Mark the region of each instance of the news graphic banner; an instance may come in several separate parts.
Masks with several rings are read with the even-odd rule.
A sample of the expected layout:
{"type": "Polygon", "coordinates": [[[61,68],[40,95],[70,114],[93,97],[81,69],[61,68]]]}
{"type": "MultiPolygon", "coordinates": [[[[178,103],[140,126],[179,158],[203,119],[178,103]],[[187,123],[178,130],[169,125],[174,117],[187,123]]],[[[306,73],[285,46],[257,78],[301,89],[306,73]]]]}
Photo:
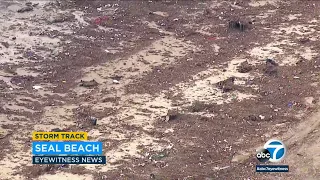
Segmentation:
{"type": "Polygon", "coordinates": [[[33,155],[32,160],[33,164],[106,164],[106,156],[102,156],[103,154],[103,143],[101,142],[88,141],[88,132],[32,132],[32,153],[33,155]]]}
{"type": "MultiPolygon", "coordinates": [[[[268,141],[267,141],[262,149],[258,150],[256,156],[258,160],[262,163],[270,162],[272,163],[276,163],[282,161],[286,155],[287,149],[283,142],[279,140],[272,139],[268,141]]],[[[279,165],[275,164],[271,165],[263,165],[259,164],[261,165],[256,165],[256,172],[289,172],[289,166],[287,165],[279,165]]]]}

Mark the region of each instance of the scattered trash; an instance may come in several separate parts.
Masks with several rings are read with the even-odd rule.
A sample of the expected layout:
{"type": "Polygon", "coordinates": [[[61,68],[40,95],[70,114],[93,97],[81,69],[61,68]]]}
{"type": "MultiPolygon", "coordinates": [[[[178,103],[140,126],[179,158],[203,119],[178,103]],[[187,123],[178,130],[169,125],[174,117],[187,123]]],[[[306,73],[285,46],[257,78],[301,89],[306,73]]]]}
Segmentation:
{"type": "Polygon", "coordinates": [[[87,87],[85,88],[90,88],[94,87],[98,85],[98,84],[94,79],[90,81],[85,81],[81,80],[80,82],[80,86],[87,87]]]}
{"type": "Polygon", "coordinates": [[[21,13],[31,11],[33,10],[33,7],[31,6],[27,6],[22,8],[16,11],[19,13],[21,13]]]}
{"type": "Polygon", "coordinates": [[[292,77],[295,79],[299,79],[301,77],[296,76],[292,77]]]}
{"type": "Polygon", "coordinates": [[[294,104],[291,102],[289,102],[288,105],[289,108],[292,108],[294,104]]]}
{"type": "Polygon", "coordinates": [[[253,85],[254,84],[253,80],[248,80],[246,84],[249,85],[253,85]]]}
{"type": "Polygon", "coordinates": [[[235,94],[233,94],[232,97],[233,100],[237,99],[237,95],[235,94]]]}
{"type": "Polygon", "coordinates": [[[33,56],[33,52],[29,51],[25,54],[29,57],[33,56]]]}
{"type": "Polygon", "coordinates": [[[266,65],[264,71],[266,74],[271,75],[277,75],[277,68],[278,64],[273,60],[270,59],[266,59],[266,65]]]}
{"type": "Polygon", "coordinates": [[[240,21],[230,21],[229,24],[229,29],[236,29],[242,31],[244,31],[246,27],[246,25],[240,21]]]}
{"type": "Polygon", "coordinates": [[[150,179],[156,179],[156,178],[154,174],[150,174],[150,179]]]}
{"type": "Polygon", "coordinates": [[[231,166],[227,166],[223,167],[214,167],[214,170],[217,171],[229,168],[231,166]]]}
{"type": "Polygon", "coordinates": [[[162,158],[168,157],[169,153],[169,151],[165,150],[161,152],[160,152],[157,154],[150,156],[150,158],[149,159],[158,161],[159,160],[164,159],[162,158]]]}
{"type": "Polygon", "coordinates": [[[38,89],[42,89],[44,87],[35,85],[34,87],[33,85],[33,89],[38,90],[38,89]]]}
{"type": "Polygon", "coordinates": [[[7,42],[1,42],[1,43],[4,47],[9,48],[9,43],[7,42]]]}
{"type": "Polygon", "coordinates": [[[180,19],[176,18],[174,19],[172,20],[174,21],[178,21],[180,19]]]}
{"type": "Polygon", "coordinates": [[[251,71],[252,70],[252,66],[246,61],[245,61],[243,62],[242,62],[238,68],[237,67],[238,72],[243,73],[247,73],[251,71]]]}
{"type": "Polygon", "coordinates": [[[259,115],[259,116],[261,120],[265,119],[265,116],[261,115],[259,115]]]}
{"type": "Polygon", "coordinates": [[[101,17],[97,17],[94,21],[94,22],[96,25],[100,25],[104,23],[109,20],[108,16],[103,16],[101,17]]]}
{"type": "Polygon", "coordinates": [[[217,40],[217,38],[215,37],[209,37],[206,39],[211,40],[217,40]]]}
{"type": "Polygon", "coordinates": [[[219,82],[217,83],[217,87],[222,90],[223,93],[232,91],[233,89],[234,91],[234,85],[235,77],[231,77],[227,79],[219,82]]]}
{"type": "Polygon", "coordinates": [[[120,82],[119,81],[114,79],[113,82],[115,84],[119,84],[120,82]]]}
{"type": "Polygon", "coordinates": [[[96,126],[97,124],[97,118],[96,117],[92,117],[91,115],[90,120],[93,126],[96,126]]]}
{"type": "Polygon", "coordinates": [[[102,11],[102,7],[98,8],[97,7],[97,11],[101,12],[102,11]]]}
{"type": "Polygon", "coordinates": [[[111,79],[120,81],[120,80],[124,77],[119,75],[115,75],[110,77],[111,79]]]}

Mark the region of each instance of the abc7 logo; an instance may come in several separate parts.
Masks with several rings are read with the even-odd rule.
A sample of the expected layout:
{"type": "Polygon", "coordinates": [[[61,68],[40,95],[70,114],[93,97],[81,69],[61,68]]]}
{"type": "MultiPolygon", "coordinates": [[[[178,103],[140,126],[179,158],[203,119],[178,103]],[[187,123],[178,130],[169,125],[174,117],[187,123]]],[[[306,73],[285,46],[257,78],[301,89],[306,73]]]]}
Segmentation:
{"type": "Polygon", "coordinates": [[[266,149],[260,149],[257,153],[256,155],[257,159],[261,162],[265,162],[269,161],[269,160],[271,156],[270,152],[266,149]]]}
{"type": "Polygon", "coordinates": [[[268,162],[266,161],[274,162],[278,162],[282,160],[285,156],[286,152],[286,148],[283,142],[279,140],[269,140],[264,146],[264,148],[259,150],[256,155],[257,159],[261,162],[268,162]]]}

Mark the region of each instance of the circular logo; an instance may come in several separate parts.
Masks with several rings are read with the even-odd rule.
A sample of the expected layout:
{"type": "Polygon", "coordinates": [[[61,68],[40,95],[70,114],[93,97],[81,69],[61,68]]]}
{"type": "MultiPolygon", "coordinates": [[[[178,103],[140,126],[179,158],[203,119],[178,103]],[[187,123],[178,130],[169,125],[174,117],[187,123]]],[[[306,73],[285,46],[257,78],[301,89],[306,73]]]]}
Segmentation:
{"type": "Polygon", "coordinates": [[[257,153],[256,155],[257,159],[261,162],[265,162],[269,161],[270,157],[271,156],[269,151],[268,150],[263,148],[264,149],[260,149],[257,153]]]}
{"type": "Polygon", "coordinates": [[[269,140],[264,146],[264,149],[269,150],[267,151],[271,154],[270,155],[269,161],[272,162],[278,162],[282,160],[285,156],[286,152],[286,148],[283,142],[279,140],[277,140],[271,139],[273,140],[269,140]]]}

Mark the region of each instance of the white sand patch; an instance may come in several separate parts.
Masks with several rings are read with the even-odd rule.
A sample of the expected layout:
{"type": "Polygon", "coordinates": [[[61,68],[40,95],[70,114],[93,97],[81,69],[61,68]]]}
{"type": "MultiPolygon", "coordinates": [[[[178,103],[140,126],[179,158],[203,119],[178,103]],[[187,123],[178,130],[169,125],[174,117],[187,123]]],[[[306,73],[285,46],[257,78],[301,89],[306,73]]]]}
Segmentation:
{"type": "Polygon", "coordinates": [[[297,51],[296,50],[296,54],[300,55],[302,57],[307,60],[311,60],[319,54],[317,53],[313,50],[310,49],[310,47],[306,47],[303,49],[299,51],[301,52],[297,51]]]}
{"type": "Polygon", "coordinates": [[[251,0],[251,2],[249,4],[250,6],[257,7],[269,5],[275,5],[273,6],[278,5],[276,4],[280,1],[278,0],[251,0]]]}
{"type": "MultiPolygon", "coordinates": [[[[206,71],[201,72],[193,77],[194,82],[193,86],[191,83],[189,86],[185,84],[180,84],[176,87],[180,87],[182,92],[184,93],[184,98],[190,102],[197,101],[203,101],[207,102],[220,104],[227,103],[234,99],[241,100],[255,97],[254,95],[241,93],[236,91],[231,93],[222,93],[216,86],[217,83],[226,79],[233,76],[234,77],[242,78],[246,79],[250,77],[248,73],[240,73],[236,70],[239,64],[247,60],[245,59],[236,58],[228,63],[228,67],[225,72],[220,71],[216,69],[210,69],[206,71]],[[203,79],[204,76],[208,76],[207,77],[203,79]]],[[[236,78],[235,85],[241,85],[245,84],[245,81],[236,78]]]]}
{"type": "Polygon", "coordinates": [[[278,34],[283,34],[281,33],[285,32],[285,34],[289,35],[294,33],[295,34],[302,35],[300,36],[307,35],[311,34],[317,31],[312,27],[316,27],[318,25],[289,25],[285,27],[280,27],[279,29],[271,31],[273,32],[271,33],[278,34]]]}
{"type": "Polygon", "coordinates": [[[302,17],[302,14],[289,14],[287,17],[288,20],[290,21],[298,19],[301,15],[302,17]]]}
{"type": "Polygon", "coordinates": [[[166,12],[156,11],[154,12],[153,13],[153,14],[165,17],[168,17],[170,15],[166,12]]]}

